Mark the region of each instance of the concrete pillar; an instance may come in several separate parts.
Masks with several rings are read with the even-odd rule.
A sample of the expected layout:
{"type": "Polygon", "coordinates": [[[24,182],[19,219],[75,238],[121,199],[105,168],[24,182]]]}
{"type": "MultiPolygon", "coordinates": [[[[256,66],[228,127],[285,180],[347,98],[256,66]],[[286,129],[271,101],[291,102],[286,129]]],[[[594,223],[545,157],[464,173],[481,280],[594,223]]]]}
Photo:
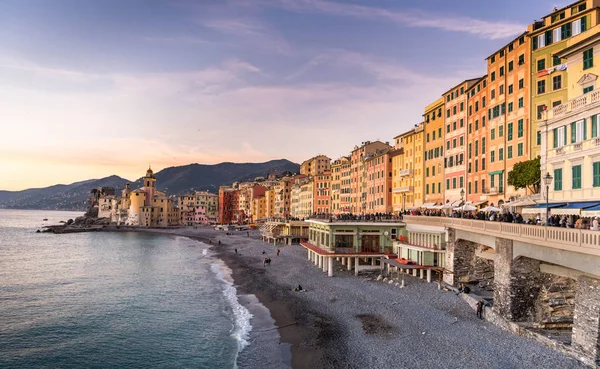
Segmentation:
{"type": "Polygon", "coordinates": [[[431,269],[427,269],[426,273],[427,275],[427,282],[430,283],[431,283],[431,276],[432,272],[431,269]]]}
{"type": "Polygon", "coordinates": [[[535,315],[535,303],[540,291],[540,263],[538,260],[522,257],[513,260],[513,241],[508,239],[496,238],[496,258],[494,262],[494,303],[493,310],[509,321],[519,322],[531,320],[535,315]]]}
{"type": "Polygon", "coordinates": [[[358,276],[359,270],[359,257],[355,257],[355,276],[358,276]]]}
{"type": "Polygon", "coordinates": [[[591,367],[595,367],[600,361],[600,280],[584,276],[580,276],[577,281],[577,288],[575,300],[575,306],[572,336],[572,346],[584,361],[591,367]]]}
{"type": "Polygon", "coordinates": [[[341,259],[341,263],[342,265],[346,265],[346,257],[342,257],[341,259]]]}
{"type": "Polygon", "coordinates": [[[317,254],[317,266],[318,268],[322,268],[322,260],[323,262],[322,258],[323,258],[322,256],[317,254]]]}
{"type": "Polygon", "coordinates": [[[370,265],[375,266],[376,264],[376,259],[377,258],[373,257],[371,259],[372,264],[370,265]]]}
{"type": "Polygon", "coordinates": [[[309,250],[308,249],[307,256],[307,257],[310,262],[311,258],[311,252],[313,251],[309,250]]]}
{"type": "Polygon", "coordinates": [[[424,278],[424,274],[425,270],[424,269],[420,269],[419,272],[419,278],[422,279],[424,278]]]}
{"type": "Polygon", "coordinates": [[[417,269],[413,269],[412,272],[412,274],[415,278],[417,275],[417,269]]]}
{"type": "Polygon", "coordinates": [[[347,259],[346,263],[347,265],[347,269],[349,272],[352,268],[352,258],[350,257],[345,258],[347,259]]]}
{"type": "Polygon", "coordinates": [[[328,263],[330,258],[331,260],[331,258],[323,256],[323,261],[322,268],[323,272],[327,272],[328,270],[328,263]]]}
{"type": "Polygon", "coordinates": [[[331,256],[328,261],[328,275],[329,277],[333,277],[333,259],[331,256]]]}

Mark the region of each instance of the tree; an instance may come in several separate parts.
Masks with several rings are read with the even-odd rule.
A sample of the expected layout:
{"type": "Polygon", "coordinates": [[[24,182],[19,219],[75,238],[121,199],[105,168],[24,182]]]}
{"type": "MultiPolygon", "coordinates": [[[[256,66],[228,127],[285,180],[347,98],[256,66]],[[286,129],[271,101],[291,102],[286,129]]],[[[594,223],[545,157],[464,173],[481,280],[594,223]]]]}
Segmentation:
{"type": "Polygon", "coordinates": [[[512,185],[516,190],[524,188],[534,193],[539,193],[541,177],[540,157],[538,156],[536,159],[520,162],[514,165],[513,170],[509,172],[507,181],[508,185],[512,185]]]}

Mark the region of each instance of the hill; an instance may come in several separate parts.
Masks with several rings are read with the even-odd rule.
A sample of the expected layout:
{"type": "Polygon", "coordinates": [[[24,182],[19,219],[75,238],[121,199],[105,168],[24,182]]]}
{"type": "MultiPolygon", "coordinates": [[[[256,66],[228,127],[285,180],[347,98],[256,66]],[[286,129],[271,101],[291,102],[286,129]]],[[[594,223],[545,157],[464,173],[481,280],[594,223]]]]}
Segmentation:
{"type": "MultiPolygon", "coordinates": [[[[233,182],[253,179],[259,176],[265,176],[271,173],[280,174],[286,171],[297,173],[299,169],[299,165],[284,159],[260,163],[232,163],[228,162],[212,165],[192,164],[167,168],[155,173],[158,188],[174,195],[182,194],[194,190],[206,190],[216,193],[220,185],[227,185],[233,182]]],[[[86,200],[91,189],[103,186],[113,187],[120,191],[126,183],[132,183],[133,188],[142,187],[142,178],[133,182],[118,176],[114,175],[100,179],[92,179],[73,183],[67,185],[61,184],[43,188],[30,189],[19,191],[0,191],[0,208],[23,209],[68,210],[85,210],[86,200]]]]}

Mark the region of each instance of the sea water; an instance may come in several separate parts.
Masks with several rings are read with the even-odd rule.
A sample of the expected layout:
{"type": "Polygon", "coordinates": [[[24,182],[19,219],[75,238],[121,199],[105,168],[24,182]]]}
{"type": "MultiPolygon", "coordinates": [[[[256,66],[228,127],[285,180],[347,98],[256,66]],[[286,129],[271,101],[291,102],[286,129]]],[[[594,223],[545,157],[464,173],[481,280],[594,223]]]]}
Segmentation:
{"type": "Polygon", "coordinates": [[[34,232],[46,224],[54,224],[82,214],[64,212],[0,210],[0,368],[233,368],[241,351],[248,345],[252,314],[239,303],[227,267],[212,256],[206,245],[187,238],[139,233],[118,233],[96,232],[58,235],[34,232]]]}

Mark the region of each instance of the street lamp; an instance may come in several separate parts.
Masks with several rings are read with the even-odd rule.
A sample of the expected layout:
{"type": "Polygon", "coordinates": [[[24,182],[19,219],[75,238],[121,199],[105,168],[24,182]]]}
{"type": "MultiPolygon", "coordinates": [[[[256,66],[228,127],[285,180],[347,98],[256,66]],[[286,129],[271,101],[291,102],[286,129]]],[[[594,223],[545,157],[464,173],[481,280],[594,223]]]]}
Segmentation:
{"type": "Polygon", "coordinates": [[[460,192],[461,198],[461,203],[463,200],[463,198],[465,194],[464,187],[463,190],[462,188],[460,192]]]}
{"type": "Polygon", "coordinates": [[[544,183],[546,186],[546,213],[545,226],[549,225],[548,224],[548,215],[549,187],[553,179],[553,178],[548,171],[547,173],[543,178],[544,183]]]}
{"type": "Polygon", "coordinates": [[[403,212],[405,212],[406,195],[406,193],[404,193],[402,194],[403,198],[403,204],[402,209],[403,207],[403,212]]]}

